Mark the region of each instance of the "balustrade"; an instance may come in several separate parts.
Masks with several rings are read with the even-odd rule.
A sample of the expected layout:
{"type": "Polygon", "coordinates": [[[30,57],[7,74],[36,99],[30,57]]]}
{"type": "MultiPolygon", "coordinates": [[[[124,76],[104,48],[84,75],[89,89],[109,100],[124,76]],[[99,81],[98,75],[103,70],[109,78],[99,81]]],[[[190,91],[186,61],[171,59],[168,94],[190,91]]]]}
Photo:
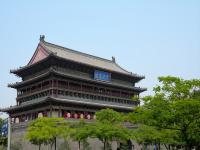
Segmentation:
{"type": "Polygon", "coordinates": [[[88,98],[94,98],[95,95],[103,97],[103,98],[100,99],[109,99],[109,97],[123,101],[125,99],[130,100],[130,99],[132,95],[131,94],[127,92],[114,90],[111,88],[107,88],[98,87],[77,82],[73,81],[62,80],[58,80],[54,79],[55,80],[48,80],[41,82],[37,84],[32,85],[31,87],[27,87],[26,89],[22,89],[22,90],[17,92],[19,93],[17,99],[18,100],[23,101],[34,99],[34,97],[39,97],[51,95],[57,95],[57,94],[74,96],[73,92],[77,92],[79,97],[82,98],[86,97],[87,98],[88,96],[86,95],[92,95],[88,98]],[[60,89],[62,92],[57,93],[60,89]],[[65,92],[70,92],[70,91],[73,93],[67,93],[65,92]]]}

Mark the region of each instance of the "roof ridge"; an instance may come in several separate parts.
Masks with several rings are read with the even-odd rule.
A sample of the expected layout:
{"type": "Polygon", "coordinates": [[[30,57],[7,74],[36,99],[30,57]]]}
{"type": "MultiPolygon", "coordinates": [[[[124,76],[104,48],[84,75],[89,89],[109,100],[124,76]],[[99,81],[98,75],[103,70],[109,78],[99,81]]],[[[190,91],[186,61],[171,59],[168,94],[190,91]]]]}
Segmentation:
{"type": "Polygon", "coordinates": [[[116,67],[117,65],[118,67],[126,72],[131,73],[129,74],[133,74],[133,73],[128,71],[120,66],[118,63],[115,63],[116,67]]]}
{"type": "Polygon", "coordinates": [[[131,74],[131,75],[135,75],[139,77],[145,77],[143,75],[139,75],[136,73],[135,73],[128,71],[120,66],[118,63],[115,63],[118,67],[127,72],[131,74]]]}
{"type": "Polygon", "coordinates": [[[87,53],[81,52],[77,50],[72,49],[64,47],[65,46],[62,46],[52,43],[46,41],[42,41],[42,42],[44,45],[47,44],[52,46],[62,48],[60,49],[66,51],[66,50],[79,54],[92,58],[97,58],[97,59],[106,61],[111,63],[116,64],[116,63],[111,60],[104,58],[92,55],[87,53]]]}

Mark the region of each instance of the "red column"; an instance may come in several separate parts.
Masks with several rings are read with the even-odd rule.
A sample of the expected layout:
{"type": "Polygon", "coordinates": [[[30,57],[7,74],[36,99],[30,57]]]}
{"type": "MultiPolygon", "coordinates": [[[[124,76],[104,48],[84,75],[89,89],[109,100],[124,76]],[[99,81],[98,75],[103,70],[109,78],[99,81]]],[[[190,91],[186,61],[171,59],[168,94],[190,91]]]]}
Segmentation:
{"type": "Polygon", "coordinates": [[[56,80],[56,98],[58,94],[58,80],[56,80]]]}
{"type": "Polygon", "coordinates": [[[51,87],[51,94],[53,97],[53,90],[54,84],[54,80],[52,78],[51,82],[52,80],[51,87]]]}
{"type": "Polygon", "coordinates": [[[81,84],[81,92],[82,90],[82,82],[81,84]]]}

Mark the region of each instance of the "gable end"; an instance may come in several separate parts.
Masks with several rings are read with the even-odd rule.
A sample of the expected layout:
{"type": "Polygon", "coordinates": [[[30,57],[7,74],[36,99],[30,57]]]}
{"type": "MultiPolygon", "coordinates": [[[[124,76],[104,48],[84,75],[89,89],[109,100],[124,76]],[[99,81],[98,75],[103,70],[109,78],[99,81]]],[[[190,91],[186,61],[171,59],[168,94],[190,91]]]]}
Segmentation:
{"type": "Polygon", "coordinates": [[[49,53],[46,49],[45,51],[45,48],[39,44],[31,59],[28,64],[28,66],[33,64],[44,59],[45,58],[49,55],[49,53]]]}

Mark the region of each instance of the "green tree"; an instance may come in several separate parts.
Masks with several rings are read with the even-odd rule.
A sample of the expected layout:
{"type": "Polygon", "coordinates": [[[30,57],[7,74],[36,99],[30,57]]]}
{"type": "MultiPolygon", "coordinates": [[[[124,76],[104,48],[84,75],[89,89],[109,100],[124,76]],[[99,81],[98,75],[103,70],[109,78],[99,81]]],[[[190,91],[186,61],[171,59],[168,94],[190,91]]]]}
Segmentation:
{"type": "Polygon", "coordinates": [[[74,132],[72,132],[71,137],[76,141],[78,141],[78,149],[80,150],[81,148],[81,142],[83,146],[83,150],[90,149],[88,144],[87,139],[92,135],[91,131],[92,132],[91,128],[92,126],[84,122],[84,120],[81,120],[77,123],[73,124],[73,126],[74,132]]]}
{"type": "Polygon", "coordinates": [[[91,135],[94,137],[98,138],[103,144],[103,149],[105,150],[109,149],[110,145],[109,141],[110,142],[115,141],[122,142],[126,142],[130,137],[129,131],[128,130],[123,124],[123,118],[121,114],[117,112],[110,109],[104,109],[102,110],[97,112],[96,115],[97,119],[95,123],[90,127],[92,131],[91,130],[91,135]]]}
{"type": "Polygon", "coordinates": [[[56,137],[58,137],[60,135],[61,129],[58,124],[63,120],[60,118],[47,118],[43,117],[45,118],[39,118],[29,124],[25,138],[31,142],[31,143],[39,146],[39,150],[40,150],[42,144],[48,145],[46,144],[51,144],[51,148],[54,142],[55,144],[55,150],[56,148],[56,137]]]}
{"type": "Polygon", "coordinates": [[[168,76],[166,77],[158,77],[160,84],[154,88],[155,94],[152,96],[147,96],[143,98],[144,105],[137,108],[130,116],[132,123],[139,123],[140,125],[138,130],[143,130],[145,125],[146,131],[135,135],[136,139],[143,141],[148,141],[148,143],[152,143],[156,141],[158,143],[167,143],[173,145],[181,145],[186,149],[190,149],[195,146],[198,149],[200,141],[200,123],[199,125],[200,119],[200,96],[199,92],[200,88],[200,80],[195,79],[191,80],[184,80],[177,77],[168,76]],[[168,136],[170,132],[172,136],[168,136]],[[146,139],[148,136],[148,140],[146,139]]]}
{"type": "Polygon", "coordinates": [[[68,142],[70,138],[75,131],[73,127],[73,124],[68,122],[65,120],[61,121],[57,124],[58,133],[57,131],[57,137],[65,139],[64,140],[64,142],[62,146],[64,146],[65,149],[70,150],[69,143],[70,142],[68,142]]]}
{"type": "Polygon", "coordinates": [[[153,145],[154,145],[158,148],[156,149],[161,149],[160,146],[160,144],[164,144],[166,148],[166,149],[170,149],[169,148],[167,144],[177,144],[179,143],[175,141],[177,135],[176,131],[168,129],[162,129],[151,126],[144,125],[140,125],[138,128],[132,131],[132,139],[136,140],[138,143],[143,145],[144,149],[145,149],[146,146],[150,144],[153,145]]]}

